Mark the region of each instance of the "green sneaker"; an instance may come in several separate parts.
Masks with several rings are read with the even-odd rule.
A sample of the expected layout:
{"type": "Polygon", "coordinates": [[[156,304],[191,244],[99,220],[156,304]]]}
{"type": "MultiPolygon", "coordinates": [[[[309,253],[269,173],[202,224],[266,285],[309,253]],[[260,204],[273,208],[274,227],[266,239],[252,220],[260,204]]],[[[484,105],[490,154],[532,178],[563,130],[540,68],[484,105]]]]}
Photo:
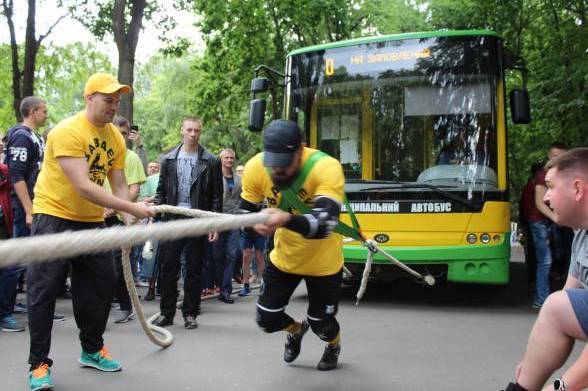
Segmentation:
{"type": "Polygon", "coordinates": [[[122,368],[120,362],[112,358],[106,348],[103,347],[99,352],[93,353],[88,353],[82,350],[81,356],[78,362],[84,367],[91,367],[97,369],[101,371],[110,372],[120,371],[122,368]]]}
{"type": "Polygon", "coordinates": [[[35,369],[30,371],[29,376],[29,385],[31,391],[44,390],[52,390],[54,386],[51,377],[51,372],[49,367],[47,364],[43,363],[35,369]]]}

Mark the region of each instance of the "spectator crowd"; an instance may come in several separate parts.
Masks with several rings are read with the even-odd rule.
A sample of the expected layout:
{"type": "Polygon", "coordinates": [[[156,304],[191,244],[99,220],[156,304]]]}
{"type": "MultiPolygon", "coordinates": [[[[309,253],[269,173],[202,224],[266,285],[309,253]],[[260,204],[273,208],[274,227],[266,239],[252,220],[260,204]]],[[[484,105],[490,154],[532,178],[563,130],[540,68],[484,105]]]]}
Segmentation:
{"type": "MultiPolygon", "coordinates": [[[[179,242],[161,243],[150,241],[132,248],[130,259],[136,286],[148,288],[144,300],[152,300],[161,295],[162,312],[168,323],[172,324],[178,298],[189,329],[197,326],[195,317],[201,313],[200,299],[217,297],[222,303],[234,304],[233,290],[240,296],[251,295],[251,284],[260,283],[264,267],[265,236],[250,236],[238,229],[211,235],[207,238],[186,239],[179,242]],[[177,297],[177,282],[184,286],[183,298],[177,297]]],[[[117,115],[112,121],[124,139],[126,147],[124,172],[131,200],[153,204],[165,203],[188,208],[198,208],[225,213],[238,213],[243,165],[238,165],[235,153],[229,146],[215,156],[198,143],[203,123],[198,117],[187,116],[183,119],[181,128],[182,142],[156,160],[149,161],[139,126],[117,115]]],[[[23,120],[0,136],[0,240],[30,236],[36,181],[43,164],[45,145],[50,128],[41,133],[46,121],[49,108],[44,100],[34,95],[21,100],[20,110],[23,120]]],[[[28,307],[24,297],[17,301],[18,294],[27,290],[26,265],[0,269],[0,331],[25,332],[25,323],[13,315],[27,313],[28,307]]],[[[123,276],[121,250],[114,251],[116,282],[113,294],[114,324],[126,323],[135,317],[123,276]]],[[[123,225],[124,221],[121,213],[105,207],[104,220],[107,226],[123,225]]],[[[66,299],[71,299],[71,270],[61,284],[59,295],[66,299]]],[[[176,218],[171,216],[140,219],[136,224],[145,224],[176,218]]],[[[54,322],[65,319],[64,315],[53,313],[54,322]]],[[[109,181],[105,180],[103,187],[111,192],[109,181]]]]}

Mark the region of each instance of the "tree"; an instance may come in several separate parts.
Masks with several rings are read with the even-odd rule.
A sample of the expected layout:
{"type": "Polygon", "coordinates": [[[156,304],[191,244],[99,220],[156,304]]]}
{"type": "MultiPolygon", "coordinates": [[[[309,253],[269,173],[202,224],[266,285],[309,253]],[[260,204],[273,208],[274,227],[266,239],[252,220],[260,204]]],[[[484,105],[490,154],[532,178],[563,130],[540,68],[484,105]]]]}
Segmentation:
{"type": "MultiPolygon", "coordinates": [[[[192,84],[195,91],[191,104],[204,119],[207,127],[213,130],[216,140],[224,140],[227,146],[233,146],[240,157],[249,156],[259,148],[259,138],[246,130],[250,95],[249,88],[253,70],[257,65],[264,64],[281,71],[284,67],[287,53],[298,47],[345,39],[364,34],[372,28],[372,9],[365,5],[370,2],[355,0],[333,0],[285,2],[274,0],[264,0],[211,2],[203,0],[196,0],[194,4],[199,20],[198,24],[205,38],[207,46],[204,57],[194,62],[194,67],[201,72],[201,77],[192,84]],[[248,147],[244,148],[243,141],[249,141],[248,147]]],[[[271,110],[274,117],[280,117],[282,104],[277,85],[273,84],[271,110]]]]}
{"type": "MultiPolygon", "coordinates": [[[[160,39],[165,43],[169,44],[165,50],[172,54],[180,54],[188,47],[187,39],[180,38],[175,42],[171,42],[165,33],[175,28],[175,22],[172,17],[163,11],[163,3],[155,0],[107,0],[87,1],[60,0],[60,4],[67,6],[77,20],[87,27],[91,33],[99,39],[103,39],[107,35],[112,35],[117,46],[118,54],[118,80],[124,84],[133,85],[134,81],[135,57],[140,31],[143,27],[143,21],[157,19],[155,24],[160,28],[160,39]]],[[[121,96],[119,113],[133,122],[133,102],[134,94],[121,96]]],[[[185,6],[183,0],[177,0],[172,3],[174,8],[179,9],[185,6]]]]}
{"type": "MultiPolygon", "coordinates": [[[[112,68],[108,57],[92,48],[89,44],[74,43],[63,47],[48,45],[42,45],[37,54],[35,78],[35,94],[43,98],[47,103],[49,116],[46,127],[50,128],[61,120],[84,108],[82,93],[88,75],[101,70],[111,72],[112,68]]],[[[12,108],[11,89],[11,68],[9,63],[0,61],[0,129],[6,130],[16,122],[15,114],[12,108]]],[[[0,45],[0,57],[7,58],[11,50],[9,44],[0,45]]]]}
{"type": "Polygon", "coordinates": [[[7,20],[10,36],[11,55],[12,65],[12,80],[13,108],[18,122],[22,121],[22,117],[19,109],[21,100],[27,96],[34,95],[35,89],[35,74],[37,54],[42,42],[52,31],[67,15],[63,15],[56,20],[46,33],[36,37],[36,0],[28,0],[28,9],[26,25],[25,45],[24,52],[24,63],[21,68],[21,63],[19,59],[19,46],[17,42],[13,17],[14,15],[14,5],[13,0],[2,0],[2,13],[7,20]]]}
{"type": "Polygon", "coordinates": [[[84,44],[77,42],[63,47],[51,45],[43,46],[38,55],[37,86],[37,94],[47,101],[49,116],[47,126],[51,126],[83,109],[85,105],[83,91],[88,76],[99,71],[113,72],[113,67],[109,58],[104,54],[93,48],[91,44],[84,44]]]}

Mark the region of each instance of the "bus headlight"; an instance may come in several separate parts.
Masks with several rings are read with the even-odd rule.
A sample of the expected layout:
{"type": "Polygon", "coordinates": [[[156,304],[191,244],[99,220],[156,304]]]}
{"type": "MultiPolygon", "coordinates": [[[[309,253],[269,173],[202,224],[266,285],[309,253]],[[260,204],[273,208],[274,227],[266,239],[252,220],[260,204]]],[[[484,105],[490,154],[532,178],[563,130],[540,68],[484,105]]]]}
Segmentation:
{"type": "Polygon", "coordinates": [[[490,242],[491,238],[489,234],[488,233],[484,233],[480,235],[480,241],[484,244],[488,244],[490,242]]]}
{"type": "Polygon", "coordinates": [[[477,235],[472,233],[467,235],[466,239],[469,244],[475,244],[477,240],[477,235]]]}

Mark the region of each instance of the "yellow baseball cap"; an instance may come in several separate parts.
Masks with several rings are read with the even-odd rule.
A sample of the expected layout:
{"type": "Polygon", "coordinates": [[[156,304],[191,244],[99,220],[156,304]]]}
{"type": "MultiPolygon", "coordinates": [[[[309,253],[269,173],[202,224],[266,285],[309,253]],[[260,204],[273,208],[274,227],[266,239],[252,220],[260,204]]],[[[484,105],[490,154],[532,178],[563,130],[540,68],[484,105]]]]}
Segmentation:
{"type": "Polygon", "coordinates": [[[116,77],[112,75],[105,73],[95,73],[89,77],[85,85],[84,92],[84,96],[86,96],[95,93],[99,93],[110,94],[119,91],[124,94],[127,94],[132,92],[131,86],[120,84],[116,77]]]}

